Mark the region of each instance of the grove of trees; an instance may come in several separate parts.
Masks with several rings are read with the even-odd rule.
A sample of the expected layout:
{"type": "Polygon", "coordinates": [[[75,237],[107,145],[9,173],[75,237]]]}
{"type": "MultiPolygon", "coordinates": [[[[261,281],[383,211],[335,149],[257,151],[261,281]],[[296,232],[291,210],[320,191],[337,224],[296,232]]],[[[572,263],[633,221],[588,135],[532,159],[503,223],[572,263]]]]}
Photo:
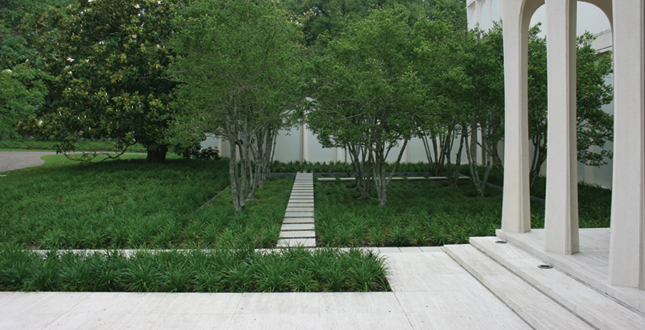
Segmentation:
{"type": "MultiPolygon", "coordinates": [[[[451,185],[457,185],[461,164],[467,162],[473,183],[479,195],[484,196],[490,171],[495,166],[504,169],[498,148],[504,137],[504,94],[502,25],[486,31],[466,29],[466,0],[124,0],[63,0],[29,1],[8,0],[0,4],[0,136],[28,136],[59,141],[59,151],[72,151],[79,140],[110,140],[124,152],[135,142],[147,147],[149,162],[162,162],[170,146],[193,144],[212,133],[226,140],[232,153],[229,166],[235,210],[241,210],[268,178],[278,131],[306,121],[324,147],[342,147],[348,151],[361,198],[377,198],[381,206],[387,203],[387,187],[410,139],[421,138],[432,173],[448,175],[451,185]],[[392,171],[386,172],[386,160],[396,160],[392,171]],[[482,149],[485,157],[475,156],[482,149]]],[[[600,108],[611,101],[613,91],[603,78],[611,72],[611,57],[598,58],[591,46],[592,35],[586,34],[578,39],[578,159],[591,166],[603,165],[612,153],[596,149],[612,139],[613,118],[600,108]]],[[[531,178],[533,184],[546,158],[546,40],[539,36],[539,26],[531,29],[529,47],[529,129],[534,149],[531,178]]]]}

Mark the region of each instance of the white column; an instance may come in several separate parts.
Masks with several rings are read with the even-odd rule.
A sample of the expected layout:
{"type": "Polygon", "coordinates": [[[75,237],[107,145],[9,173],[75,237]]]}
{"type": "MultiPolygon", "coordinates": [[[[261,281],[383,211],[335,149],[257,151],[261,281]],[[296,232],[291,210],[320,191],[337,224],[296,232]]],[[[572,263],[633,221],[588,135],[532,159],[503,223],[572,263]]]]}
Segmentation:
{"type": "Polygon", "coordinates": [[[547,164],[546,180],[545,251],[565,254],[579,253],[577,182],[576,97],[576,26],[577,0],[546,0],[546,6],[548,97],[547,164]]]}
{"type": "Polygon", "coordinates": [[[476,0],[476,10],[475,15],[476,19],[476,23],[478,23],[481,29],[482,23],[482,4],[483,0],[476,0]]]}
{"type": "Polygon", "coordinates": [[[645,5],[642,0],[623,0],[614,2],[613,8],[614,20],[614,85],[615,89],[614,104],[614,148],[610,251],[609,266],[609,281],[612,285],[633,287],[645,289],[645,136],[645,11],[645,5]]]}
{"type": "Polygon", "coordinates": [[[504,183],[502,221],[502,231],[518,233],[530,231],[529,166],[528,108],[528,29],[531,16],[534,12],[543,2],[528,0],[521,1],[509,0],[504,0],[503,6],[502,19],[504,23],[504,61],[505,83],[505,110],[504,183]]]}

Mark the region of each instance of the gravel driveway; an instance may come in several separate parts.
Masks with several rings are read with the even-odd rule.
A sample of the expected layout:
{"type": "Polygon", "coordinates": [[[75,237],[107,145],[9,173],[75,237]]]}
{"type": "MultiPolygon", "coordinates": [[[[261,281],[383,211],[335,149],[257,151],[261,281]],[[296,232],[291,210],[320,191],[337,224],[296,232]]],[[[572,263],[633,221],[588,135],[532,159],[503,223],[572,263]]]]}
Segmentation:
{"type": "Polygon", "coordinates": [[[0,172],[4,172],[19,169],[38,166],[42,165],[44,162],[40,157],[47,155],[55,155],[55,152],[36,152],[14,151],[0,151],[0,172]]]}

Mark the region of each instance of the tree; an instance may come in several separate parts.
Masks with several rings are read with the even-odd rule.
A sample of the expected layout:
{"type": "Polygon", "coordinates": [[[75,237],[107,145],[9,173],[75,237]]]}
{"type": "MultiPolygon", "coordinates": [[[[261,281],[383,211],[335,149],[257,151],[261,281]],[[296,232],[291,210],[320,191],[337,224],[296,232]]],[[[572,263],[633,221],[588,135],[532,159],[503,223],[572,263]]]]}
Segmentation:
{"type": "Polygon", "coordinates": [[[84,1],[80,0],[60,11],[42,14],[36,24],[40,38],[37,45],[45,65],[45,70],[55,78],[48,84],[49,93],[45,105],[37,109],[36,115],[22,123],[21,128],[24,133],[55,139],[64,142],[59,146],[60,152],[74,150],[75,142],[82,139],[111,139],[125,151],[129,145],[139,142],[148,149],[147,160],[151,162],[163,162],[168,148],[168,125],[176,110],[171,105],[170,94],[176,83],[166,78],[165,70],[173,59],[173,53],[164,43],[172,32],[170,23],[179,2],[172,0],[156,1],[104,0],[84,1]]]}
{"type": "MultiPolygon", "coordinates": [[[[612,71],[612,61],[611,56],[607,55],[598,58],[591,44],[593,37],[589,32],[578,37],[577,44],[577,77],[576,81],[578,161],[590,166],[600,166],[606,163],[605,159],[613,157],[609,150],[602,150],[606,142],[613,141],[613,116],[601,110],[602,105],[609,104],[613,98],[613,88],[605,82],[605,77],[612,71]],[[594,147],[600,148],[599,153],[594,147]]],[[[530,179],[532,188],[546,159],[547,151],[547,85],[546,38],[538,38],[539,26],[535,26],[530,30],[529,49],[529,135],[534,148],[530,179]]]]}
{"type": "Polygon", "coordinates": [[[48,6],[66,2],[53,0],[47,1],[20,1],[11,0],[0,3],[0,136],[18,136],[16,128],[19,122],[34,113],[35,109],[42,104],[47,93],[47,89],[44,81],[50,78],[42,69],[42,63],[39,62],[32,44],[30,29],[35,14],[48,10],[48,6]]]}
{"type": "Polygon", "coordinates": [[[177,88],[176,93],[182,113],[176,124],[178,131],[182,131],[189,136],[197,134],[213,133],[227,140],[232,151],[229,167],[234,206],[237,212],[244,208],[246,199],[253,198],[255,190],[266,179],[277,132],[281,128],[291,125],[293,116],[298,115],[298,105],[304,102],[305,98],[301,91],[303,81],[299,73],[303,48],[299,43],[301,36],[296,22],[290,21],[286,12],[279,9],[274,2],[259,0],[219,0],[215,1],[196,1],[182,11],[175,21],[177,33],[172,43],[179,55],[179,59],[171,67],[171,74],[182,84],[177,88]]]}
{"type": "MultiPolygon", "coordinates": [[[[410,64],[411,30],[404,10],[384,9],[374,9],[366,19],[350,23],[338,38],[328,41],[324,54],[315,61],[312,85],[315,104],[307,116],[308,123],[323,145],[348,147],[353,162],[365,170],[370,170],[378,195],[379,205],[385,205],[387,201],[386,189],[402,156],[408,141],[414,132],[414,104],[418,101],[421,84],[410,64]],[[392,171],[388,176],[385,169],[386,160],[393,148],[403,141],[392,171]]],[[[361,196],[366,197],[363,190],[361,196]]]]}
{"type": "Polygon", "coordinates": [[[417,127],[415,135],[423,141],[425,152],[432,171],[435,175],[439,175],[447,167],[451,185],[456,185],[459,177],[459,165],[465,140],[461,137],[463,118],[470,113],[466,109],[469,92],[472,88],[471,79],[466,73],[467,55],[467,43],[471,37],[465,28],[455,27],[460,24],[456,13],[449,10],[444,10],[440,12],[434,11],[433,19],[418,21],[414,28],[414,40],[413,60],[415,68],[422,82],[420,92],[423,98],[416,104],[420,107],[415,119],[417,127]],[[459,144],[455,164],[452,163],[452,151],[456,140],[459,144]]]}
{"type": "Polygon", "coordinates": [[[466,154],[469,165],[471,179],[479,195],[483,197],[491,169],[495,165],[502,167],[502,162],[499,156],[497,148],[504,135],[504,112],[503,37],[500,25],[496,25],[493,29],[483,32],[477,29],[470,33],[466,41],[468,57],[466,71],[471,80],[472,88],[467,93],[465,108],[467,112],[462,121],[462,135],[466,143],[466,154]],[[485,169],[482,177],[479,172],[479,161],[476,156],[479,149],[483,153],[482,162],[485,169]]]}

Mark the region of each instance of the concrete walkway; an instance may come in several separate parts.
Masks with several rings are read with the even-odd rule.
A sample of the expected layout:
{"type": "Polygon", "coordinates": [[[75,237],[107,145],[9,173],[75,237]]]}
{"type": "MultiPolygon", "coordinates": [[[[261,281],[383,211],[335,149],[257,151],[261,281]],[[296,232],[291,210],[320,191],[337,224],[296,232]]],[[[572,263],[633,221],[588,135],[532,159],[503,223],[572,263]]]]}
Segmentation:
{"type": "Polygon", "coordinates": [[[55,152],[41,152],[19,151],[0,151],[0,172],[5,172],[25,168],[39,166],[45,162],[40,158],[46,155],[55,155],[55,152]]]}
{"type": "Polygon", "coordinates": [[[532,329],[523,320],[438,247],[410,248],[377,248],[386,259],[391,272],[388,278],[393,292],[347,293],[104,293],[56,293],[52,292],[28,293],[0,292],[0,329],[246,329],[496,329],[532,329]]]}

